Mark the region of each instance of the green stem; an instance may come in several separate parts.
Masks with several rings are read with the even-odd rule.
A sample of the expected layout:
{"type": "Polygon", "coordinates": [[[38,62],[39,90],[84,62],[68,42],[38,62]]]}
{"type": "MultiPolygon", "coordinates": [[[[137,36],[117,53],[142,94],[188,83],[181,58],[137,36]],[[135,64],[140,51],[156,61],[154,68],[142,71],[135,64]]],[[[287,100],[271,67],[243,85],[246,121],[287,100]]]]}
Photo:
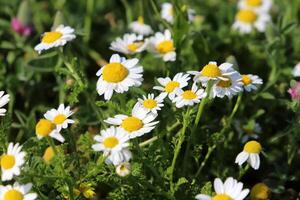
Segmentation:
{"type": "Polygon", "coordinates": [[[195,178],[199,175],[206,163],[209,158],[216,147],[216,145],[212,145],[214,146],[209,146],[208,150],[205,157],[200,166],[195,175],[195,178]]]}
{"type": "Polygon", "coordinates": [[[241,167],[239,173],[238,180],[240,180],[246,173],[249,169],[250,167],[250,166],[247,162],[247,166],[246,164],[245,168],[241,167]]]}
{"type": "Polygon", "coordinates": [[[232,120],[238,109],[241,103],[243,93],[241,92],[238,97],[234,107],[229,117],[228,122],[229,120],[229,125],[230,125],[232,120]]]}
{"type": "Polygon", "coordinates": [[[163,19],[162,19],[159,11],[154,1],[155,0],[150,0],[150,3],[154,11],[154,12],[156,15],[159,21],[161,21],[172,33],[173,35],[173,31],[171,26],[163,19]]]}
{"type": "Polygon", "coordinates": [[[158,139],[158,136],[155,136],[139,144],[140,147],[142,147],[146,146],[150,144],[158,139]]]}
{"type": "Polygon", "coordinates": [[[86,8],[86,13],[87,13],[85,17],[84,26],[85,37],[83,38],[84,42],[86,42],[87,43],[90,39],[91,32],[92,18],[93,11],[94,5],[94,0],[87,0],[86,3],[87,1],[86,8]]]}

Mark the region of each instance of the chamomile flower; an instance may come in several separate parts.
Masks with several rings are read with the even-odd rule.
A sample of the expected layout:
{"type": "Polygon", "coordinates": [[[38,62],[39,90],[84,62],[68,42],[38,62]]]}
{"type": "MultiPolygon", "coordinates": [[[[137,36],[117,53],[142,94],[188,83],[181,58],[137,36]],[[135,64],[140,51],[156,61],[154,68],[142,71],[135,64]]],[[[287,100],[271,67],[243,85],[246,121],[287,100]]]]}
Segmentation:
{"type": "Polygon", "coordinates": [[[271,9],[272,5],[272,0],[240,0],[238,4],[238,7],[241,9],[251,9],[260,12],[267,12],[271,9]]]}
{"type": "Polygon", "coordinates": [[[148,96],[143,95],[143,98],[138,98],[138,103],[137,101],[136,105],[139,105],[142,110],[143,108],[143,112],[147,112],[145,113],[151,112],[155,114],[157,114],[157,111],[160,110],[164,106],[163,101],[165,96],[161,95],[155,97],[153,93],[149,94],[148,95],[148,96]]]}
{"type": "Polygon", "coordinates": [[[1,168],[2,172],[1,177],[3,182],[4,181],[12,180],[13,176],[16,175],[16,176],[20,175],[20,171],[22,166],[25,162],[25,157],[26,153],[20,150],[23,148],[17,142],[15,145],[12,143],[10,143],[8,147],[7,152],[1,156],[1,168]]]}
{"type": "Polygon", "coordinates": [[[126,163],[122,163],[116,167],[116,172],[119,176],[124,177],[130,174],[131,172],[131,166],[129,162],[124,162],[126,163]]]}
{"type": "Polygon", "coordinates": [[[300,77],[300,62],[298,63],[297,64],[293,69],[292,73],[294,77],[300,77]]]}
{"type": "Polygon", "coordinates": [[[136,22],[135,20],[134,22],[130,23],[129,28],[134,32],[141,35],[145,35],[145,36],[149,35],[153,33],[153,31],[151,27],[151,26],[148,25],[144,23],[144,18],[141,16],[139,16],[136,22]]]}
{"type": "Polygon", "coordinates": [[[56,128],[59,132],[61,129],[65,129],[67,128],[69,124],[71,124],[75,123],[75,121],[71,119],[69,119],[70,116],[74,114],[70,109],[70,106],[65,107],[65,105],[64,104],[60,104],[58,108],[59,109],[52,109],[48,111],[44,114],[44,117],[48,120],[49,120],[54,124],[56,125],[56,128]]]}
{"type": "Polygon", "coordinates": [[[68,26],[60,25],[55,29],[56,30],[50,32],[46,32],[42,35],[41,42],[37,45],[36,45],[34,49],[40,54],[43,50],[47,50],[54,47],[63,46],[68,42],[76,38],[76,36],[74,33],[74,29],[68,26]]]}
{"type": "Polygon", "coordinates": [[[233,65],[229,63],[222,63],[219,67],[216,62],[209,62],[208,64],[203,67],[201,71],[190,71],[187,73],[194,75],[194,79],[193,77],[194,82],[200,82],[204,85],[206,85],[209,80],[215,80],[213,81],[219,80],[223,80],[225,81],[229,79],[223,77],[225,76],[225,77],[232,74],[233,69],[232,68],[233,65]],[[227,72],[229,73],[224,73],[227,72]]]}
{"type": "Polygon", "coordinates": [[[266,184],[262,183],[258,183],[254,185],[251,190],[250,195],[250,200],[267,200],[269,199],[270,191],[269,187],[266,184]]]}
{"type": "Polygon", "coordinates": [[[133,54],[141,52],[146,49],[146,43],[144,43],[142,35],[130,34],[126,34],[122,37],[124,38],[118,38],[114,41],[111,44],[110,49],[112,50],[126,54],[133,54]]]}
{"type": "Polygon", "coordinates": [[[174,9],[172,4],[170,3],[163,3],[161,7],[161,17],[167,21],[168,22],[172,24],[174,21],[174,9]]]}
{"type": "Polygon", "coordinates": [[[23,185],[22,185],[17,182],[15,182],[14,185],[12,185],[0,186],[0,200],[33,200],[37,199],[37,194],[35,193],[30,193],[31,187],[32,189],[32,184],[30,183],[23,185]]]}
{"type": "Polygon", "coordinates": [[[174,103],[176,103],[176,107],[179,108],[183,107],[184,106],[191,106],[195,104],[199,103],[202,98],[206,97],[206,93],[205,93],[204,89],[198,89],[197,85],[195,84],[194,83],[191,90],[178,90],[176,96],[173,100],[174,103]]]}
{"type": "Polygon", "coordinates": [[[117,166],[121,164],[121,163],[128,162],[131,160],[132,156],[132,155],[131,151],[127,148],[123,149],[121,151],[113,152],[108,156],[105,162],[107,163],[105,164],[114,164],[112,165],[117,166]]]}
{"type": "Polygon", "coordinates": [[[256,170],[259,168],[260,164],[260,159],[259,154],[262,150],[262,148],[261,144],[256,141],[253,140],[248,142],[244,145],[244,148],[242,152],[238,154],[235,161],[238,165],[242,165],[244,162],[248,161],[248,162],[252,168],[256,170]]]}
{"type": "Polygon", "coordinates": [[[214,181],[214,188],[216,195],[213,196],[213,197],[206,195],[202,194],[198,194],[196,197],[197,200],[242,200],[248,195],[249,191],[249,189],[243,189],[243,183],[241,182],[239,182],[235,179],[231,177],[229,177],[225,180],[224,184],[221,180],[222,179],[216,178],[214,181]]]}
{"type": "Polygon", "coordinates": [[[132,115],[128,116],[120,114],[121,115],[116,115],[115,117],[104,120],[108,124],[120,126],[121,129],[126,132],[129,137],[129,138],[133,138],[141,136],[153,130],[158,122],[153,120],[157,117],[157,114],[142,112],[141,113],[141,109],[139,105],[135,105],[133,109],[132,110],[132,115]]]}
{"type": "Polygon", "coordinates": [[[235,21],[233,25],[233,29],[235,29],[244,34],[250,33],[253,29],[257,29],[260,32],[264,32],[268,23],[270,22],[270,16],[268,13],[262,12],[257,12],[253,10],[249,9],[240,9],[236,15],[235,20],[235,21]]]}
{"type": "Polygon", "coordinates": [[[4,106],[8,103],[10,99],[9,98],[9,94],[5,94],[4,96],[4,91],[0,91],[0,116],[5,116],[6,110],[7,109],[1,108],[4,106]]]}
{"type": "Polygon", "coordinates": [[[190,80],[189,74],[179,73],[177,73],[172,79],[168,77],[164,78],[159,78],[157,79],[158,83],[162,86],[154,86],[153,89],[161,91],[161,92],[160,96],[164,97],[168,96],[170,100],[173,100],[176,94],[176,91],[179,89],[183,88],[188,85],[188,81],[190,80]]]}
{"type": "Polygon", "coordinates": [[[63,143],[65,140],[64,138],[59,132],[56,128],[56,125],[49,120],[45,119],[40,119],[38,123],[36,124],[35,131],[38,138],[39,139],[43,139],[41,138],[46,137],[48,136],[53,138],[63,143]]]}
{"type": "Polygon", "coordinates": [[[259,85],[263,84],[263,81],[259,76],[250,74],[244,74],[246,75],[241,75],[241,79],[240,81],[243,85],[244,89],[248,92],[252,91],[253,90],[257,90],[259,85]]]}
{"type": "Polygon", "coordinates": [[[175,61],[176,59],[176,54],[173,40],[171,34],[172,33],[168,30],[165,30],[164,33],[159,32],[155,33],[155,35],[151,37],[147,40],[148,46],[148,50],[153,53],[158,57],[162,57],[165,62],[170,61],[175,61]]]}
{"type": "Polygon", "coordinates": [[[139,60],[135,58],[133,59],[127,59],[127,60],[123,57],[121,57],[117,54],[113,54],[110,59],[109,63],[105,65],[98,71],[96,75],[100,76],[97,83],[97,91],[100,96],[104,94],[104,99],[109,100],[112,96],[114,91],[118,93],[123,93],[129,90],[129,87],[136,86],[140,86],[143,80],[143,67],[138,64],[139,60]]]}

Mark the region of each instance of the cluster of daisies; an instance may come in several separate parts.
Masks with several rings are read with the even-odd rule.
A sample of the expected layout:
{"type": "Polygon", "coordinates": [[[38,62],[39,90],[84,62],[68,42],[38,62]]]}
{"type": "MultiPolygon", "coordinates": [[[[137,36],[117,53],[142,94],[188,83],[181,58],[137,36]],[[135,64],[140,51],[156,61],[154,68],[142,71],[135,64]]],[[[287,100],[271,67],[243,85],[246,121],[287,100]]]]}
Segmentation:
{"type": "Polygon", "coordinates": [[[246,34],[250,33],[254,30],[256,30],[260,32],[264,32],[268,23],[271,21],[271,17],[269,13],[272,6],[272,0],[239,0],[238,5],[239,10],[238,11],[235,17],[235,21],[232,27],[242,33],[246,34]]]}

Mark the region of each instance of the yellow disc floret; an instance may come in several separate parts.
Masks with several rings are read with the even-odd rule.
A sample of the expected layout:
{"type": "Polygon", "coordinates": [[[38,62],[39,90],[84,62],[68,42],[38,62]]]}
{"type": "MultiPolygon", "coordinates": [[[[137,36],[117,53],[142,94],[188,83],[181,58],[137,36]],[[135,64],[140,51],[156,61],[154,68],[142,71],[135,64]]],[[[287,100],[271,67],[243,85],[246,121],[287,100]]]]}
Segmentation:
{"type": "Polygon", "coordinates": [[[144,24],[144,18],[141,16],[139,16],[137,20],[139,22],[137,23],[144,24]]]}
{"type": "Polygon", "coordinates": [[[9,190],[4,194],[4,200],[23,200],[23,195],[20,191],[13,189],[9,190]]]}
{"type": "Polygon", "coordinates": [[[255,22],[257,18],[257,14],[253,11],[252,10],[248,10],[244,9],[245,10],[240,10],[237,14],[237,16],[236,16],[239,21],[246,23],[253,23],[255,22]]]}
{"type": "Polygon", "coordinates": [[[249,6],[257,7],[261,5],[262,5],[262,0],[246,0],[246,4],[249,6]]]}
{"type": "Polygon", "coordinates": [[[50,44],[56,41],[61,38],[63,34],[59,32],[46,32],[43,37],[42,39],[42,43],[46,43],[50,44]]]}
{"type": "Polygon", "coordinates": [[[68,118],[63,114],[58,114],[58,115],[54,117],[53,122],[56,124],[61,124],[68,118]]]}
{"type": "Polygon", "coordinates": [[[119,141],[116,137],[112,136],[110,137],[108,137],[104,139],[103,144],[106,148],[113,148],[120,143],[119,142],[119,141]]]}
{"type": "Polygon", "coordinates": [[[138,50],[138,45],[135,43],[130,43],[132,44],[128,44],[127,47],[131,52],[136,52],[137,48],[138,50]]]}
{"type": "Polygon", "coordinates": [[[221,76],[221,71],[216,64],[208,64],[204,66],[200,73],[203,77],[204,76],[211,78],[215,78],[221,76]]]}
{"type": "Polygon", "coordinates": [[[219,194],[215,196],[211,199],[214,200],[231,200],[233,199],[229,196],[225,194],[219,194]]]}
{"type": "Polygon", "coordinates": [[[147,99],[143,101],[143,105],[145,108],[152,109],[156,107],[157,106],[157,102],[155,100],[151,99],[147,99]]]}
{"type": "Polygon", "coordinates": [[[54,125],[51,121],[44,119],[40,119],[36,126],[36,134],[40,136],[48,136],[55,128],[55,123],[54,125]]]}
{"type": "Polygon", "coordinates": [[[231,86],[232,84],[231,79],[228,77],[224,77],[228,80],[220,80],[217,84],[218,87],[227,88],[231,86]]]}
{"type": "Polygon", "coordinates": [[[175,50],[173,43],[173,41],[171,40],[165,40],[161,42],[156,45],[156,49],[158,53],[159,52],[161,54],[165,54],[167,53],[175,50]]]}
{"type": "Polygon", "coordinates": [[[108,82],[115,83],[121,82],[122,81],[127,77],[128,73],[129,73],[127,68],[125,67],[120,63],[110,63],[106,65],[105,64],[103,71],[102,76],[103,74],[103,79],[108,82]]]}
{"type": "Polygon", "coordinates": [[[170,93],[174,91],[174,89],[180,86],[180,83],[176,81],[171,81],[167,83],[165,87],[165,91],[168,93],[170,93]]]}
{"type": "Polygon", "coordinates": [[[242,75],[242,81],[244,85],[248,85],[252,83],[252,81],[249,75],[242,75]]]}
{"type": "Polygon", "coordinates": [[[124,119],[121,125],[121,127],[125,129],[126,131],[131,132],[136,131],[142,128],[143,126],[143,122],[139,119],[135,117],[126,117],[128,118],[124,119]]]}
{"type": "Polygon", "coordinates": [[[251,141],[247,142],[244,146],[244,151],[248,153],[256,153],[256,154],[261,152],[262,148],[261,144],[256,141],[251,141]]]}
{"type": "Polygon", "coordinates": [[[6,170],[10,169],[14,167],[15,163],[16,159],[15,161],[15,156],[11,155],[3,155],[1,158],[1,167],[6,170]]]}
{"type": "Polygon", "coordinates": [[[257,183],[256,186],[255,184],[251,190],[250,195],[250,199],[253,200],[265,200],[269,199],[270,190],[268,186],[266,184],[262,183],[257,183]]]}
{"type": "Polygon", "coordinates": [[[196,93],[191,90],[186,90],[188,91],[185,91],[181,94],[183,99],[187,100],[191,100],[196,98],[197,97],[196,93]]]}

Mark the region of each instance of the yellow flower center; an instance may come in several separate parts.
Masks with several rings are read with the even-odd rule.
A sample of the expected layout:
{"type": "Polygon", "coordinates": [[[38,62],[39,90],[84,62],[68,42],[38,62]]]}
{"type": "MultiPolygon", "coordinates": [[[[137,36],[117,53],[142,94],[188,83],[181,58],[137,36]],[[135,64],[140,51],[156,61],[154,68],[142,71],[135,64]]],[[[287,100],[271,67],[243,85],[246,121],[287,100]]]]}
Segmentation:
{"type": "Polygon", "coordinates": [[[55,117],[53,120],[54,123],[57,124],[61,124],[66,120],[66,116],[62,114],[60,114],[56,116],[55,117]]]}
{"type": "Polygon", "coordinates": [[[253,23],[255,22],[257,18],[257,14],[253,11],[251,10],[240,10],[237,14],[237,19],[240,21],[247,23],[253,23]]]}
{"type": "Polygon", "coordinates": [[[103,145],[107,148],[113,148],[120,143],[119,142],[119,141],[116,137],[112,136],[111,137],[107,137],[103,142],[103,145]]]}
{"type": "Polygon", "coordinates": [[[270,190],[266,184],[263,183],[259,183],[255,185],[251,190],[250,195],[250,199],[253,200],[265,200],[269,199],[270,190]]]}
{"type": "Polygon", "coordinates": [[[125,67],[120,63],[110,63],[106,65],[105,64],[103,71],[103,79],[108,82],[115,83],[117,83],[123,81],[127,76],[129,72],[128,71],[126,67],[125,67]]]}
{"type": "Polygon", "coordinates": [[[220,80],[217,84],[218,87],[227,88],[231,86],[232,84],[231,79],[228,77],[223,77],[229,79],[227,80],[220,80]]]}
{"type": "Polygon", "coordinates": [[[51,121],[44,119],[40,119],[36,126],[36,134],[40,135],[41,136],[47,136],[54,130],[55,126],[51,121]]]}
{"type": "Polygon", "coordinates": [[[170,82],[166,84],[165,89],[166,92],[169,93],[173,92],[175,88],[179,87],[180,85],[180,83],[176,81],[170,81],[170,82]]]}
{"type": "Polygon", "coordinates": [[[193,92],[194,91],[188,90],[186,91],[185,91],[181,94],[183,99],[190,100],[194,99],[198,96],[193,92]]]}
{"type": "Polygon", "coordinates": [[[23,200],[23,195],[20,191],[13,189],[9,190],[4,194],[4,200],[23,200]]]}
{"type": "Polygon", "coordinates": [[[165,54],[169,52],[174,51],[173,41],[171,40],[165,40],[161,42],[156,45],[156,49],[158,53],[159,52],[161,54],[165,54]]]}
{"type": "Polygon", "coordinates": [[[46,32],[44,35],[42,39],[42,43],[48,43],[48,44],[52,43],[56,41],[60,38],[61,38],[63,34],[59,32],[55,32],[57,31],[53,32],[46,32]]]}
{"type": "Polygon", "coordinates": [[[49,163],[54,156],[55,155],[54,151],[52,147],[48,147],[45,151],[43,156],[43,160],[47,163],[49,163]]]}
{"type": "Polygon", "coordinates": [[[173,6],[171,6],[168,11],[168,14],[171,16],[175,15],[174,14],[173,6]]]}
{"type": "Polygon", "coordinates": [[[231,200],[233,199],[229,196],[225,194],[217,194],[219,195],[215,195],[212,199],[213,200],[231,200]]]}
{"type": "Polygon", "coordinates": [[[130,43],[132,44],[128,44],[127,47],[131,52],[136,52],[137,48],[138,50],[138,45],[135,43],[130,43]]]}
{"type": "Polygon", "coordinates": [[[151,99],[147,99],[143,101],[143,105],[145,108],[152,109],[156,107],[157,106],[157,102],[155,100],[151,99]]]}
{"type": "Polygon", "coordinates": [[[244,151],[248,152],[249,153],[260,153],[262,149],[261,144],[255,141],[251,141],[247,142],[244,146],[244,151]]]}
{"type": "Polygon", "coordinates": [[[203,76],[214,78],[221,76],[221,71],[218,67],[217,65],[213,64],[208,64],[204,66],[200,73],[203,76]]]}
{"type": "Polygon", "coordinates": [[[258,6],[262,5],[262,0],[246,0],[246,4],[249,6],[257,7],[258,6]]]}
{"type": "Polygon", "coordinates": [[[144,18],[141,16],[139,16],[137,20],[139,22],[137,23],[144,24],[144,18]]]}
{"type": "Polygon", "coordinates": [[[1,158],[1,167],[5,169],[5,170],[13,168],[15,164],[15,157],[12,155],[3,155],[1,158]]]}
{"type": "Polygon", "coordinates": [[[244,85],[248,85],[252,83],[252,81],[249,75],[242,75],[242,81],[244,85]]]}
{"type": "Polygon", "coordinates": [[[121,125],[121,127],[125,129],[126,131],[131,132],[136,131],[142,128],[143,126],[143,122],[139,119],[135,117],[126,117],[128,118],[124,119],[121,125]]]}

